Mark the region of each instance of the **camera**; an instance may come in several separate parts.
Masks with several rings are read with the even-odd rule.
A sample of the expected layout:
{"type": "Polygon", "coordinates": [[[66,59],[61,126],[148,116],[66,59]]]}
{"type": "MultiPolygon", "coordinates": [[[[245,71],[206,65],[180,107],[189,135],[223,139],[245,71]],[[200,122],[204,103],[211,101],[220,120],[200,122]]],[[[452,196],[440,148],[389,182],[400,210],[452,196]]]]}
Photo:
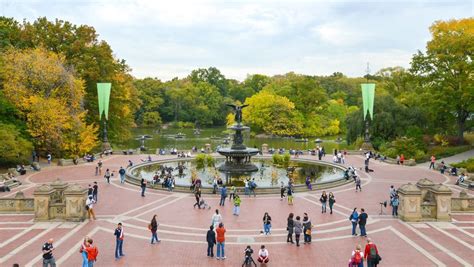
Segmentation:
{"type": "Polygon", "coordinates": [[[253,253],[254,252],[252,248],[248,247],[247,247],[244,252],[245,252],[245,257],[250,257],[253,253]]]}

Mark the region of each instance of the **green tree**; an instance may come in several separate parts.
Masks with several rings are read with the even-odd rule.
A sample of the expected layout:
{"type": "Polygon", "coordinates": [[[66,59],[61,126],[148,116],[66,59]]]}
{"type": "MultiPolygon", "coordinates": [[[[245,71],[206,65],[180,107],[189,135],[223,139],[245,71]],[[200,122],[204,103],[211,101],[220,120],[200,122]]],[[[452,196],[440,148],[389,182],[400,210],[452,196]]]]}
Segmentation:
{"type": "Polygon", "coordinates": [[[2,140],[0,143],[0,165],[10,165],[19,163],[23,163],[27,162],[31,154],[33,146],[32,146],[31,142],[26,139],[22,136],[20,132],[14,125],[8,124],[4,124],[0,123],[0,140],[2,140]]]}
{"type": "MultiPolygon", "coordinates": [[[[426,92],[422,97],[426,97],[424,104],[427,105],[432,113],[442,113],[442,115],[449,117],[456,121],[458,138],[463,141],[463,134],[466,128],[466,123],[471,119],[474,108],[474,85],[473,81],[474,73],[474,64],[473,60],[474,44],[474,18],[466,18],[466,19],[443,21],[437,21],[430,28],[432,39],[427,43],[426,54],[419,51],[414,56],[411,63],[411,72],[420,79],[426,92]]],[[[443,124],[438,127],[450,127],[442,120],[434,121],[443,124]]]]}
{"type": "Polygon", "coordinates": [[[213,67],[210,67],[206,69],[201,68],[196,70],[193,70],[189,76],[192,82],[196,84],[200,82],[206,82],[218,88],[222,96],[227,96],[228,94],[228,83],[226,78],[225,77],[217,68],[213,67]]]}
{"type": "Polygon", "coordinates": [[[138,95],[142,103],[138,109],[135,114],[135,120],[139,126],[152,127],[157,127],[161,125],[162,121],[161,117],[159,112],[160,106],[164,104],[164,100],[163,97],[164,91],[162,82],[158,79],[154,78],[146,78],[144,79],[138,79],[134,80],[134,85],[138,91],[138,95]]]}

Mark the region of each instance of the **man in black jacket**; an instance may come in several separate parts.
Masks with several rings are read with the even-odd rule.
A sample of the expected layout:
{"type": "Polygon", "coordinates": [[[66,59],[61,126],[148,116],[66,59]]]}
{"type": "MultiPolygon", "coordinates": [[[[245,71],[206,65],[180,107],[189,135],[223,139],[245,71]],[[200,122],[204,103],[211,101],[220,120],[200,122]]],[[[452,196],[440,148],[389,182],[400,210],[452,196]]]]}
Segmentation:
{"type": "Polygon", "coordinates": [[[211,229],[207,231],[207,235],[206,239],[208,244],[207,252],[207,256],[210,257],[214,257],[213,248],[216,243],[216,234],[215,234],[213,225],[211,225],[210,228],[211,229]]]}
{"type": "Polygon", "coordinates": [[[362,207],[361,212],[361,214],[359,216],[359,221],[360,235],[365,237],[367,236],[366,232],[366,228],[365,228],[367,221],[368,216],[364,209],[362,207]]]}

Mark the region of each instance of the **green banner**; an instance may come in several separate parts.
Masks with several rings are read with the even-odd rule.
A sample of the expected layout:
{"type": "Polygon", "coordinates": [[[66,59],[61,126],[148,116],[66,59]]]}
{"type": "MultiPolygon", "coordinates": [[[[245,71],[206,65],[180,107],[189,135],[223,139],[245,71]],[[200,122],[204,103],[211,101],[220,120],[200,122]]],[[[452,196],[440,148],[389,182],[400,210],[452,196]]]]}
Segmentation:
{"type": "Polygon", "coordinates": [[[367,113],[368,110],[369,112],[371,119],[373,119],[373,109],[374,105],[375,89],[375,84],[373,83],[364,83],[362,84],[361,85],[362,92],[363,104],[364,120],[365,120],[367,113]]]}
{"type": "Polygon", "coordinates": [[[109,102],[111,87],[111,83],[97,83],[98,98],[99,114],[99,115],[101,119],[103,113],[105,113],[105,117],[107,121],[108,119],[109,102]]]}

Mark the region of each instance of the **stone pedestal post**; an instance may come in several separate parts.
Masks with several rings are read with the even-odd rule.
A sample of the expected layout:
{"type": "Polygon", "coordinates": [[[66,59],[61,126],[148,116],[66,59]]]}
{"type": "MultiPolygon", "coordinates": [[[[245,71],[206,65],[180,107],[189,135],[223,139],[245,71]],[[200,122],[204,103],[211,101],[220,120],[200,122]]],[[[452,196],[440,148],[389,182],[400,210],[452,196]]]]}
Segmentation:
{"type": "Polygon", "coordinates": [[[205,144],[205,149],[206,153],[211,153],[212,152],[211,148],[211,144],[205,144]]]}
{"type": "Polygon", "coordinates": [[[34,202],[35,220],[38,221],[46,221],[50,219],[49,216],[49,207],[51,196],[55,189],[50,186],[51,185],[43,184],[34,191],[34,202]]]}
{"type": "Polygon", "coordinates": [[[87,197],[87,188],[84,188],[77,184],[73,184],[68,187],[64,192],[66,211],[65,217],[66,217],[68,221],[84,221],[86,217],[85,205],[87,197]]]}
{"type": "Polygon", "coordinates": [[[421,196],[422,200],[428,199],[427,198],[427,192],[435,185],[432,181],[427,178],[422,178],[424,179],[420,179],[416,184],[416,186],[420,189],[421,193],[421,196]]]}
{"type": "Polygon", "coordinates": [[[65,182],[58,178],[55,181],[50,184],[50,185],[55,191],[51,196],[51,200],[52,204],[64,203],[64,194],[63,196],[64,190],[68,187],[68,183],[65,182]]]}
{"type": "Polygon", "coordinates": [[[262,153],[268,153],[269,152],[268,148],[268,144],[262,144],[262,153]]]}
{"type": "Polygon", "coordinates": [[[450,188],[442,184],[439,184],[432,187],[431,191],[434,195],[437,207],[436,216],[436,220],[439,221],[451,221],[451,215],[450,217],[451,209],[451,198],[452,192],[450,188]]]}
{"type": "Polygon", "coordinates": [[[421,201],[422,197],[421,190],[416,186],[410,183],[409,183],[400,187],[398,191],[400,203],[399,204],[399,214],[401,219],[405,221],[420,221],[422,217],[421,212],[421,201]]]}

